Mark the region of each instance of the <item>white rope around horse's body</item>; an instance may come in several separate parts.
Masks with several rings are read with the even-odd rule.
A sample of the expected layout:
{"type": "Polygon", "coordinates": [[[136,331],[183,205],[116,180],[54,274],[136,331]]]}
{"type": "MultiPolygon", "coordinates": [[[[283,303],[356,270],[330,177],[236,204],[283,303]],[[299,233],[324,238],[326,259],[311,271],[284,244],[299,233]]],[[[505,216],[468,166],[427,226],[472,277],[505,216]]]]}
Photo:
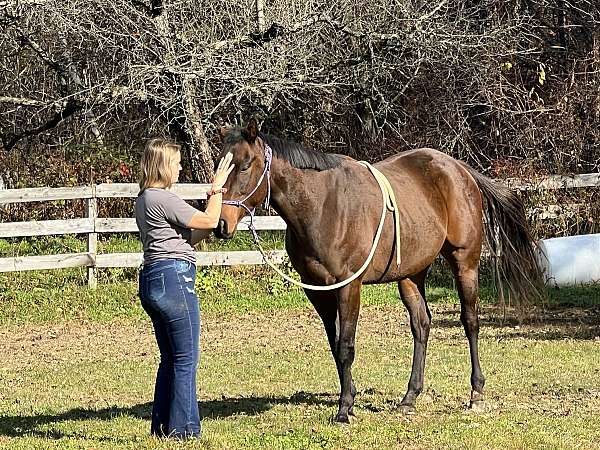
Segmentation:
{"type": "Polygon", "coordinates": [[[291,278],[283,272],[270,261],[257,240],[256,244],[265,262],[276,272],[287,281],[295,285],[306,289],[318,291],[326,291],[340,288],[350,283],[361,275],[365,271],[372,260],[381,236],[386,214],[386,209],[392,211],[394,215],[396,244],[396,262],[399,267],[401,261],[400,256],[400,231],[399,212],[393,190],[387,178],[377,169],[366,161],[359,161],[359,163],[368,168],[376,179],[381,190],[383,198],[383,207],[380,221],[373,243],[371,250],[366,260],[359,270],[346,280],[330,285],[321,286],[306,284],[298,281],[291,278]]]}

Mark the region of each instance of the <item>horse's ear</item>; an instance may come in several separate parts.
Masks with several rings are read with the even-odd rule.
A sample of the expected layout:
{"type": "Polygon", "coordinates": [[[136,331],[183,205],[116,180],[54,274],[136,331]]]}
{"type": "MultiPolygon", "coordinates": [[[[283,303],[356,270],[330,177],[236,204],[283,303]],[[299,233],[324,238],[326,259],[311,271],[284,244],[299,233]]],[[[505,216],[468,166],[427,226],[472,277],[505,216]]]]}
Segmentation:
{"type": "Polygon", "coordinates": [[[258,126],[256,121],[255,118],[251,118],[248,123],[246,129],[246,135],[247,141],[251,144],[253,144],[256,139],[258,135],[258,126]]]}
{"type": "Polygon", "coordinates": [[[219,126],[218,129],[219,135],[222,141],[224,139],[226,134],[228,130],[227,127],[223,126],[219,126]]]}

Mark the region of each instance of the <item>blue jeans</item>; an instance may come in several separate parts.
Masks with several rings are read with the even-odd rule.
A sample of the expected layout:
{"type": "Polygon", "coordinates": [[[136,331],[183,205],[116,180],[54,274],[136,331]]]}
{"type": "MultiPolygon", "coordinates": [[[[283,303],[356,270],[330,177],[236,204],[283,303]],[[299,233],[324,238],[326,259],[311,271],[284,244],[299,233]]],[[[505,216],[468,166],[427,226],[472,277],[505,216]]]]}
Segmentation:
{"type": "Polygon", "coordinates": [[[194,284],[196,273],[195,265],[187,261],[175,259],[166,259],[144,266],[139,275],[139,293],[142,305],[152,321],[158,346],[160,351],[160,362],[157,373],[152,414],[151,433],[156,436],[182,438],[201,436],[200,416],[196,394],[196,370],[199,358],[200,314],[198,299],[194,291],[194,284]]]}

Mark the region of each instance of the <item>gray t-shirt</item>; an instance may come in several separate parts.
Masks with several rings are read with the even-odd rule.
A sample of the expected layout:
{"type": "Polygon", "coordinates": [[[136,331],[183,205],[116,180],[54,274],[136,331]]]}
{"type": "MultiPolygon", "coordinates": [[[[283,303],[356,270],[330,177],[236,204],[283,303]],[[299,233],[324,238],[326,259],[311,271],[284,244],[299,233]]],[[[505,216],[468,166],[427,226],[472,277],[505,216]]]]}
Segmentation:
{"type": "Polygon", "coordinates": [[[164,189],[156,188],[147,188],[137,198],[135,204],[135,214],[137,225],[139,229],[144,252],[144,264],[149,264],[164,259],[182,259],[196,264],[195,252],[191,242],[191,231],[187,226],[194,214],[198,211],[175,194],[164,189]]]}

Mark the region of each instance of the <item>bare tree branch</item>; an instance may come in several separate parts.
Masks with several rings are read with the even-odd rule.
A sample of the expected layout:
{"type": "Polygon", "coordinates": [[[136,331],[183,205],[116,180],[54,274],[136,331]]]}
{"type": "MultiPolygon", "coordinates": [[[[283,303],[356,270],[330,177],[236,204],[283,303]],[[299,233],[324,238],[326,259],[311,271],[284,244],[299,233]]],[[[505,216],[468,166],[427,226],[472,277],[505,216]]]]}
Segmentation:
{"type": "Polygon", "coordinates": [[[381,0],[377,2],[346,0],[332,4],[320,2],[299,6],[288,0],[214,2],[147,0],[69,0],[53,1],[31,0],[3,7],[12,15],[0,44],[0,130],[27,134],[53,123],[51,115],[69,99],[82,105],[76,121],[57,121],[56,140],[69,136],[76,142],[87,142],[99,133],[119,142],[134,143],[155,133],[178,134],[197,180],[210,176],[214,122],[240,123],[251,113],[263,118],[265,130],[283,132],[325,151],[341,151],[360,158],[379,159],[402,148],[434,146],[491,171],[506,159],[530,161],[534,166],[592,170],[600,165],[600,110],[597,106],[600,81],[600,11],[592,0],[556,0],[475,2],[468,0],[422,2],[381,0]],[[264,27],[253,22],[263,4],[264,27]]]}
{"type": "Polygon", "coordinates": [[[18,134],[7,136],[2,136],[2,148],[5,150],[10,151],[21,139],[41,133],[54,128],[64,120],[70,117],[81,109],[81,106],[74,101],[69,101],[63,110],[57,113],[48,121],[44,124],[34,129],[26,130],[18,134]]]}
{"type": "Polygon", "coordinates": [[[26,106],[45,107],[50,105],[57,104],[54,102],[46,102],[33,99],[25,98],[18,98],[14,97],[0,96],[0,103],[9,103],[22,106],[26,106]]]}
{"type": "Polygon", "coordinates": [[[18,35],[21,40],[23,44],[28,46],[35,51],[38,55],[47,65],[61,74],[66,74],[67,72],[63,67],[52,59],[33,39],[25,33],[18,29],[18,35]]]}

